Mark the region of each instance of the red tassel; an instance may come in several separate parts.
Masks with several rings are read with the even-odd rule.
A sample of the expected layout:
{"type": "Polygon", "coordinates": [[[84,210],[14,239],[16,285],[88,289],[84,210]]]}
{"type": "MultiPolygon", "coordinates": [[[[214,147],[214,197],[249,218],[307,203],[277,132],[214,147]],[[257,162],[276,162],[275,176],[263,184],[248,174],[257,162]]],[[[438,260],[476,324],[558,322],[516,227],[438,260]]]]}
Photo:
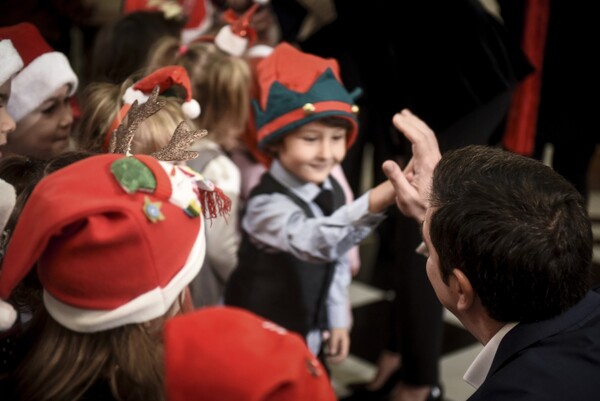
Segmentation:
{"type": "Polygon", "coordinates": [[[199,198],[203,212],[204,217],[207,219],[213,219],[220,216],[230,215],[232,202],[228,196],[224,194],[220,188],[216,187],[213,191],[210,191],[199,189],[199,198]]]}

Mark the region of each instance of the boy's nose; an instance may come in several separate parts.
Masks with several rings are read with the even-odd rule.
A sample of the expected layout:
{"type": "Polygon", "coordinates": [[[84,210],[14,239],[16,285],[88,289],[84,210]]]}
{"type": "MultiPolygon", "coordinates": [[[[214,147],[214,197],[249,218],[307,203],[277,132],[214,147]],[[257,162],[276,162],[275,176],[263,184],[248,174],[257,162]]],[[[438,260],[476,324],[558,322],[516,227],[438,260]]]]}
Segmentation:
{"type": "Polygon", "coordinates": [[[331,158],[332,156],[332,146],[331,142],[327,140],[322,140],[320,146],[320,151],[319,155],[323,158],[331,158]]]}
{"type": "Polygon", "coordinates": [[[14,120],[7,111],[5,107],[1,107],[0,110],[0,133],[5,135],[8,134],[16,129],[16,124],[14,120]]]}
{"type": "Polygon", "coordinates": [[[73,116],[72,109],[70,103],[68,103],[63,105],[60,118],[60,126],[64,128],[69,126],[72,125],[73,121],[73,116]]]}

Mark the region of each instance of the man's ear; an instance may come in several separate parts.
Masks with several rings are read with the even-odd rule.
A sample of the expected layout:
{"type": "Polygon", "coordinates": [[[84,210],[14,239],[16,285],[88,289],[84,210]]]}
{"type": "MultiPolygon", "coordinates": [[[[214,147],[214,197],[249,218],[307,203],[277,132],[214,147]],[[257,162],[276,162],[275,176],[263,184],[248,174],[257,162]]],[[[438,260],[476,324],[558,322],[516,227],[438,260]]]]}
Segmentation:
{"type": "Polygon", "coordinates": [[[450,278],[450,284],[453,288],[454,292],[456,296],[456,307],[458,311],[464,311],[469,309],[473,305],[476,295],[470,281],[464,273],[460,270],[455,268],[452,272],[450,278]]]}

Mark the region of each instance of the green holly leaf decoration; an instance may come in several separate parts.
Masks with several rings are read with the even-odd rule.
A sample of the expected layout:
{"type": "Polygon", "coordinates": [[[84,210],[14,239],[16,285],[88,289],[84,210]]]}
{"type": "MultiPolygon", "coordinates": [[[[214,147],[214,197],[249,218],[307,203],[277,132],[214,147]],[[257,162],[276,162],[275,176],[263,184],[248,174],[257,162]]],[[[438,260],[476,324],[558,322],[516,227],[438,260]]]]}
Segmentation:
{"type": "Polygon", "coordinates": [[[125,157],[114,161],[111,165],[111,172],[115,177],[123,189],[128,193],[133,193],[137,191],[150,192],[154,192],[156,188],[156,180],[154,175],[150,169],[143,163],[139,160],[133,157],[125,157]]]}

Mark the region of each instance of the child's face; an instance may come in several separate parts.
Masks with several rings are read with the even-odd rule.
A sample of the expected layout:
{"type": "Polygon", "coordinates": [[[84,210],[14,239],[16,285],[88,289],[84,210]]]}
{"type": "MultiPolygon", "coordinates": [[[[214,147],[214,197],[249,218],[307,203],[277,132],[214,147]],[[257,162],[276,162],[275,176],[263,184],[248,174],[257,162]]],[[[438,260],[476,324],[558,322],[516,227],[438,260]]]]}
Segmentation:
{"type": "Polygon", "coordinates": [[[317,122],[311,122],[284,136],[283,140],[274,147],[279,161],[286,169],[300,179],[306,182],[311,182],[319,185],[327,178],[334,166],[342,161],[346,153],[346,129],[337,127],[330,127],[317,122]]]}
{"type": "MultiPolygon", "coordinates": [[[[11,86],[11,81],[7,80],[4,84],[0,85],[0,146],[4,145],[7,141],[8,134],[15,130],[15,123],[11,116],[8,114],[6,106],[8,102],[10,96],[11,86]]],[[[1,152],[0,155],[1,158],[1,152]]]]}
{"type": "Polygon", "coordinates": [[[15,131],[9,136],[8,141],[0,150],[5,154],[14,153],[42,159],[48,159],[57,155],[68,149],[73,120],[68,85],[64,85],[56,91],[36,109],[25,117],[18,123],[15,131]]]}

